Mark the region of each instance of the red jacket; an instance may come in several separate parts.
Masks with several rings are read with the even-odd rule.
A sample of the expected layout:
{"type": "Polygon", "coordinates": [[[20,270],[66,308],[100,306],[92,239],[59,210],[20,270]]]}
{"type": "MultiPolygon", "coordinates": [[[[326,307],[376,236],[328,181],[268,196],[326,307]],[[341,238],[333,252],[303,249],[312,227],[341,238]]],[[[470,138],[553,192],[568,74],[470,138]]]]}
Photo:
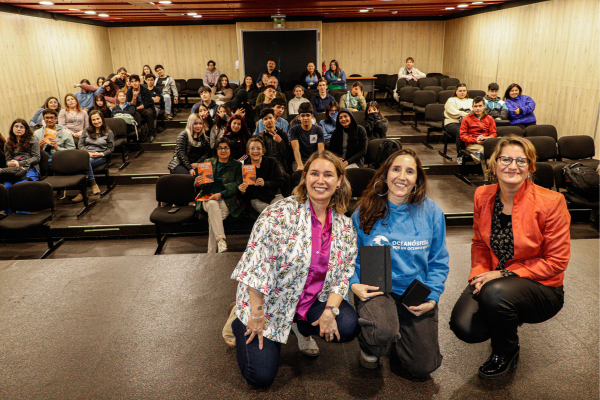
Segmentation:
{"type": "MultiPolygon", "coordinates": [[[[513,197],[512,219],[514,246],[514,259],[506,261],[505,268],[523,277],[536,281],[546,286],[557,287],[563,284],[564,271],[567,267],[570,256],[570,215],[563,195],[526,181],[513,197]]],[[[499,184],[478,187],[474,200],[474,235],[472,240],[471,255],[472,265],[469,280],[482,273],[495,270],[499,261],[490,246],[492,217],[496,195],[499,184]]]]}
{"type": "Polygon", "coordinates": [[[494,119],[490,116],[486,114],[481,120],[472,113],[463,118],[460,128],[460,139],[467,144],[477,144],[477,138],[481,135],[495,137],[497,136],[496,131],[496,124],[494,119]]]}

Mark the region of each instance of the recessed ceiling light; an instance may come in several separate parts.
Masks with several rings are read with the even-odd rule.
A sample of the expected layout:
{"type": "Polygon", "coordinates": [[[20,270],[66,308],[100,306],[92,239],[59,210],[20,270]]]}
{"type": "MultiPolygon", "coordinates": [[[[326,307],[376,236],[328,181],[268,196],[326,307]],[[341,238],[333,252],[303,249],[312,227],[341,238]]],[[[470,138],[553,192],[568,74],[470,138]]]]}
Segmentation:
{"type": "Polygon", "coordinates": [[[367,12],[370,10],[366,9],[361,9],[360,12],[367,12]]]}
{"type": "Polygon", "coordinates": [[[80,9],[69,9],[69,11],[80,11],[80,9]]]}
{"type": "Polygon", "coordinates": [[[159,1],[159,4],[170,4],[173,2],[169,1],[159,1]]]}
{"type": "Polygon", "coordinates": [[[197,15],[197,13],[193,12],[187,13],[188,16],[193,16],[197,15]]]}
{"type": "Polygon", "coordinates": [[[390,13],[394,14],[397,14],[397,11],[393,11],[390,13]]]}
{"type": "Polygon", "coordinates": [[[367,10],[373,10],[373,8],[367,8],[367,10]]]}
{"type": "Polygon", "coordinates": [[[97,16],[102,17],[109,17],[109,15],[107,14],[100,14],[97,16]]]}
{"type": "Polygon", "coordinates": [[[42,1],[38,3],[41,5],[54,5],[54,3],[49,1],[42,1]]]}
{"type": "Polygon", "coordinates": [[[203,16],[201,15],[194,15],[193,18],[200,18],[203,16]]]}
{"type": "Polygon", "coordinates": [[[456,7],[460,8],[464,8],[468,7],[468,4],[461,4],[456,7]]]}
{"type": "Polygon", "coordinates": [[[483,2],[482,1],[479,1],[471,3],[474,5],[483,4],[483,2]]]}
{"type": "Polygon", "coordinates": [[[454,7],[446,7],[445,9],[448,10],[452,10],[456,8],[454,7]]]}
{"type": "Polygon", "coordinates": [[[85,14],[88,14],[93,15],[91,14],[96,14],[96,12],[94,11],[85,11],[85,14]]]}

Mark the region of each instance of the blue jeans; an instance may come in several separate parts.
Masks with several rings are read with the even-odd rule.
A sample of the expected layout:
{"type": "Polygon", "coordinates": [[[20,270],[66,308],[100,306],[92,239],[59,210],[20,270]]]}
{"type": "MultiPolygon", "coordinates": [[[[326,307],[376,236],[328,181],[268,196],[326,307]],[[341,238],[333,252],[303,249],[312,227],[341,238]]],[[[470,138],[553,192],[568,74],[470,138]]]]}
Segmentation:
{"type": "Polygon", "coordinates": [[[163,92],[163,96],[162,94],[165,104],[165,114],[171,114],[171,103],[172,105],[171,95],[169,94],[164,94],[163,92]]]}
{"type": "Polygon", "coordinates": [[[93,169],[97,167],[106,163],[106,159],[105,157],[91,158],[90,156],[90,168],[89,172],[88,181],[91,181],[95,179],[93,172],[93,169]]]}
{"type": "MultiPolygon", "coordinates": [[[[245,336],[246,328],[239,319],[235,319],[231,326],[236,339],[237,359],[239,367],[243,376],[249,384],[255,387],[267,387],[272,384],[278,371],[281,346],[281,344],[263,337],[263,350],[259,349],[258,338],[254,339],[250,344],[246,344],[248,337],[245,336]]],[[[352,306],[345,299],[339,307],[340,313],[336,318],[340,339],[334,338],[333,343],[340,343],[352,341],[360,331],[358,323],[358,315],[352,306]]],[[[319,326],[314,327],[310,324],[319,319],[325,308],[326,303],[316,300],[307,313],[307,321],[295,320],[298,324],[298,330],[304,335],[319,335],[320,330],[319,326]]]]}
{"type": "MultiPolygon", "coordinates": [[[[37,170],[32,168],[33,169],[29,169],[26,175],[26,179],[16,182],[5,182],[1,183],[7,188],[5,189],[9,190],[11,186],[17,183],[32,181],[38,181],[39,179],[39,175],[37,170]]],[[[12,210],[8,209],[8,214],[12,214],[12,210]]],[[[19,211],[19,213],[27,213],[27,211],[19,211]]]]}

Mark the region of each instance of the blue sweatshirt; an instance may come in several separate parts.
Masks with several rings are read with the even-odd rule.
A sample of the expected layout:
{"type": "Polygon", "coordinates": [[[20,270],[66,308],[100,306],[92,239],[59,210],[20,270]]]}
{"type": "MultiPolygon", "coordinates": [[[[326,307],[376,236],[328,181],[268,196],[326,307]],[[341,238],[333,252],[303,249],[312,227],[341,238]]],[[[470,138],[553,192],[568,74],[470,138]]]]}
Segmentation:
{"type": "Polygon", "coordinates": [[[360,246],[391,245],[393,292],[401,296],[413,280],[417,279],[425,284],[432,291],[427,300],[432,299],[439,302],[439,297],[443,293],[449,270],[449,254],[447,250],[445,241],[446,231],[443,212],[435,202],[427,198],[419,205],[412,204],[409,210],[407,203],[397,206],[388,201],[390,213],[384,224],[378,219],[368,236],[360,228],[359,209],[353,214],[352,219],[357,231],[357,244],[359,251],[356,261],[355,274],[350,280],[350,285],[360,282],[360,246]]]}

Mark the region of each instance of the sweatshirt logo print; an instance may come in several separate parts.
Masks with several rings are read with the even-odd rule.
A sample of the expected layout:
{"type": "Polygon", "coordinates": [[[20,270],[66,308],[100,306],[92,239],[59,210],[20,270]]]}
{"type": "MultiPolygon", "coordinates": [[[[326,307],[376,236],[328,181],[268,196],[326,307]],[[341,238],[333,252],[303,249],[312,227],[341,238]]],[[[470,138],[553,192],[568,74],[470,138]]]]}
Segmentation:
{"type": "Polygon", "coordinates": [[[373,242],[378,246],[385,246],[386,244],[389,245],[389,241],[385,236],[379,235],[373,239],[373,242]],[[384,242],[386,243],[383,243],[384,242]]]}

